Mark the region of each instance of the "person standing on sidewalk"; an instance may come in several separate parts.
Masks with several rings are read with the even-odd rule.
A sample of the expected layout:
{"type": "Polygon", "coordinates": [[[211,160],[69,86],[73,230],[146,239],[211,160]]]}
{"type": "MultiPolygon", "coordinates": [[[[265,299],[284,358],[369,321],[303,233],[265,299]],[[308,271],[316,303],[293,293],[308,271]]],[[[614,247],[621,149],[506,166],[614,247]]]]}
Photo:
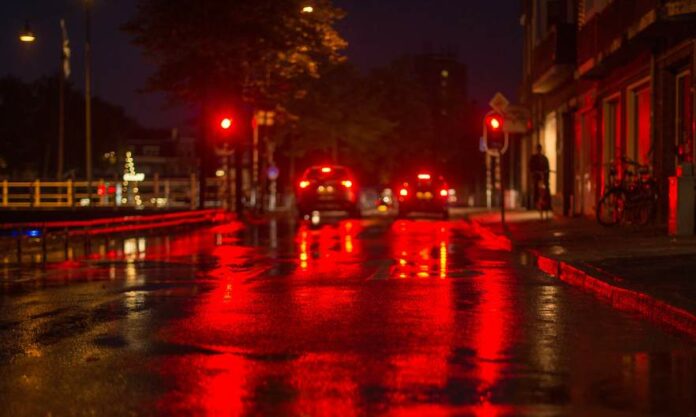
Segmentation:
{"type": "Polygon", "coordinates": [[[530,159],[529,165],[533,184],[533,199],[535,208],[544,211],[550,210],[549,180],[550,166],[548,158],[544,155],[542,145],[538,144],[536,149],[537,151],[530,159]]]}

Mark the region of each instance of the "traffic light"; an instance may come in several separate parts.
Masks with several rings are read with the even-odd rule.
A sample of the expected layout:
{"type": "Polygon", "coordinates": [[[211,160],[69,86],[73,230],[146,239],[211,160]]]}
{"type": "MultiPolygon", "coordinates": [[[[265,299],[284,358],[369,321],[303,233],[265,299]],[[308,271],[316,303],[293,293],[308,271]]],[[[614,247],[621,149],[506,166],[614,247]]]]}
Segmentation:
{"type": "Polygon", "coordinates": [[[228,117],[223,117],[220,122],[220,127],[223,129],[221,130],[227,131],[231,129],[233,125],[233,121],[232,118],[228,117]]]}
{"type": "Polygon", "coordinates": [[[492,112],[487,114],[484,120],[484,139],[486,144],[486,148],[490,153],[490,151],[502,154],[506,151],[508,146],[507,135],[504,129],[504,117],[500,114],[496,112],[492,112]]]}

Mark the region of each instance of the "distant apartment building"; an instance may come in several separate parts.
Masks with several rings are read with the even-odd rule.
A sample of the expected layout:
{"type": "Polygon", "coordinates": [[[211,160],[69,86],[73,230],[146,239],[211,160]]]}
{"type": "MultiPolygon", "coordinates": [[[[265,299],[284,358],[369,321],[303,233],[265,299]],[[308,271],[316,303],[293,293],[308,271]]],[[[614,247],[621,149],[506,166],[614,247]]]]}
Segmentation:
{"type": "MultiPolygon", "coordinates": [[[[523,143],[521,175],[527,175],[526,162],[537,143],[541,144],[549,158],[552,172],[550,186],[556,211],[569,215],[594,216],[597,202],[609,181],[609,171],[613,165],[621,173],[621,159],[626,158],[651,166],[660,185],[663,219],[667,208],[668,178],[685,169],[690,170],[695,157],[694,136],[694,72],[696,68],[696,0],[523,0],[524,54],[522,100],[532,113],[532,126],[523,143]]],[[[529,191],[529,180],[522,188],[529,191]]]]}

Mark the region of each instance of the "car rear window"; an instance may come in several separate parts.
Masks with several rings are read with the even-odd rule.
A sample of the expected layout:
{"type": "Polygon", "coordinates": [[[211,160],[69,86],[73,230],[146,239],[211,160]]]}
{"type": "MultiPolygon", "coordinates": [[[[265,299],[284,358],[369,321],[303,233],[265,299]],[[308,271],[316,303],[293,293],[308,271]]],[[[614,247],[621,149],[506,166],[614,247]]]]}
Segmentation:
{"type": "Polygon", "coordinates": [[[415,185],[416,183],[417,188],[422,189],[428,189],[439,188],[444,186],[444,182],[442,180],[435,178],[431,179],[417,179],[415,185]]]}
{"type": "Polygon", "coordinates": [[[345,168],[339,167],[331,167],[331,172],[322,172],[322,167],[314,167],[307,170],[304,175],[305,179],[310,180],[340,180],[344,179],[348,177],[348,172],[345,168]]]}

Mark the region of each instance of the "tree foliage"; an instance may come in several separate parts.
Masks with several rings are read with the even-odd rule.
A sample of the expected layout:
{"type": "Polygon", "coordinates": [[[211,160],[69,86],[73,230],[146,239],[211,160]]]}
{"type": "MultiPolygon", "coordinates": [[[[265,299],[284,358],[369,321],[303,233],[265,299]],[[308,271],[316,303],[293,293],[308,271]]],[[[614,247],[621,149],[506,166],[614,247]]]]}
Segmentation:
{"type": "Polygon", "coordinates": [[[289,111],[297,118],[290,128],[295,138],[293,149],[300,156],[317,150],[328,159],[335,159],[339,162],[348,162],[368,174],[379,166],[379,160],[387,155],[382,138],[395,127],[380,111],[378,97],[355,68],[347,64],[332,67],[319,78],[305,85],[307,95],[290,103],[289,111]]]}
{"type": "Polygon", "coordinates": [[[333,27],[343,16],[343,12],[332,5],[330,0],[313,0],[314,13],[302,13],[304,3],[298,0],[139,0],[136,16],[123,27],[154,61],[158,67],[148,83],[148,89],[167,92],[174,98],[196,104],[217,96],[232,96],[253,104],[278,103],[295,93],[294,82],[305,77],[316,77],[324,64],[341,61],[340,52],[347,44],[333,27]]]}
{"type": "MultiPolygon", "coordinates": [[[[54,178],[56,169],[57,160],[59,92],[57,78],[43,78],[29,84],[15,78],[0,78],[0,159],[4,160],[4,166],[0,161],[0,175],[16,178],[31,179],[39,177],[54,178]]],[[[93,146],[96,174],[103,175],[107,166],[100,166],[104,161],[100,156],[107,152],[118,151],[120,146],[131,133],[142,129],[137,122],[128,116],[123,108],[109,103],[96,97],[93,101],[93,117],[94,123],[93,146]]],[[[65,173],[76,177],[83,176],[85,162],[84,95],[69,83],[66,85],[65,144],[65,173]]]]}

